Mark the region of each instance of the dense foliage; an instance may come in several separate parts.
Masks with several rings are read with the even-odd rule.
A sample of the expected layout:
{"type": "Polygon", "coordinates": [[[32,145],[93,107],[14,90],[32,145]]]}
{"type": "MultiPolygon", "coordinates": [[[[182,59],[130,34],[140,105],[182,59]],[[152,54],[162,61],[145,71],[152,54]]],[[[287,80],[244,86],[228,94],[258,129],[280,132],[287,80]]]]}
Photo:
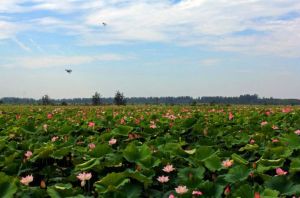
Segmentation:
{"type": "MultiPolygon", "coordinates": [[[[167,104],[171,105],[178,104],[183,104],[185,105],[197,103],[200,104],[244,104],[275,105],[300,105],[300,99],[289,99],[267,98],[262,98],[257,95],[253,95],[245,94],[247,95],[242,95],[238,97],[229,97],[215,96],[194,98],[189,96],[173,97],[127,97],[126,100],[127,104],[167,104]]],[[[60,104],[64,103],[71,104],[79,104],[84,105],[89,104],[93,104],[93,98],[75,98],[71,99],[53,99],[50,101],[54,104],[60,104]]],[[[42,104],[42,100],[38,100],[27,98],[22,98],[6,97],[2,99],[4,104],[42,104]]],[[[108,97],[101,97],[101,103],[106,104],[111,104],[115,103],[114,98],[108,97]]]]}
{"type": "Polygon", "coordinates": [[[120,107],[109,106],[105,107],[76,107],[0,106],[0,197],[110,197],[209,197],[214,198],[221,197],[264,198],[300,196],[300,107],[243,106],[195,107],[134,106],[120,107]]]}

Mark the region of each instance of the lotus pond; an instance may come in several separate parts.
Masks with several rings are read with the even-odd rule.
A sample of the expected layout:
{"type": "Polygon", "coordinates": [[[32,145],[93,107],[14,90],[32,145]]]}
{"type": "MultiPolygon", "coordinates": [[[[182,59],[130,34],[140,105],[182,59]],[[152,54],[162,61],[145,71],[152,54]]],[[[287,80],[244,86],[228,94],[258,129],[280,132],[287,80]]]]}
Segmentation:
{"type": "Polygon", "coordinates": [[[110,198],[165,197],[204,197],[208,198],[229,197],[253,198],[300,197],[300,107],[260,106],[135,106],[117,107],[113,106],[93,107],[70,106],[65,107],[17,106],[0,106],[0,197],[49,197],[53,198],[66,197],[106,197],[110,198]]]}

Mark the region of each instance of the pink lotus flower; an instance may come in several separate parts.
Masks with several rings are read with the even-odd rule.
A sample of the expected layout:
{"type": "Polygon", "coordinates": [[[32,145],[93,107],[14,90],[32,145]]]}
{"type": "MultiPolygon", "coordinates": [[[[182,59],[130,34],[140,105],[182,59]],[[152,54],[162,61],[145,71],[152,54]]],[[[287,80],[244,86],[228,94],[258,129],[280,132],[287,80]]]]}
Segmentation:
{"type": "Polygon", "coordinates": [[[30,156],[31,157],[33,153],[32,152],[28,150],[24,155],[28,161],[29,158],[30,160],[30,156]]]}
{"type": "Polygon", "coordinates": [[[231,120],[235,117],[234,116],[230,111],[229,113],[229,120],[231,120]]]}
{"type": "Polygon", "coordinates": [[[57,136],[53,136],[51,139],[52,142],[54,142],[58,140],[60,138],[57,136]]]}
{"type": "Polygon", "coordinates": [[[255,192],[254,198],[260,198],[260,193],[259,192],[255,192]]]}
{"type": "Polygon", "coordinates": [[[277,126],[273,125],[272,128],[274,130],[278,130],[279,128],[277,126]]]}
{"type": "Polygon", "coordinates": [[[254,144],[255,142],[254,138],[253,140],[252,138],[250,141],[250,144],[254,144]]]}
{"type": "Polygon", "coordinates": [[[292,111],[292,108],[290,107],[286,107],[282,109],[283,114],[284,113],[288,113],[292,111]]]}
{"type": "Polygon", "coordinates": [[[161,183],[165,183],[169,181],[169,177],[167,176],[162,175],[164,176],[160,176],[156,179],[161,183]]]}
{"type": "Polygon", "coordinates": [[[268,124],[268,122],[267,121],[263,121],[262,123],[261,121],[261,126],[264,126],[268,124]]]}
{"type": "Polygon", "coordinates": [[[285,175],[289,172],[282,170],[284,169],[278,168],[276,168],[276,172],[277,176],[281,175],[285,175]]]}
{"type": "Polygon", "coordinates": [[[270,111],[266,111],[265,113],[267,116],[271,115],[271,112],[270,111]]]}
{"type": "Polygon", "coordinates": [[[142,137],[138,134],[132,133],[130,133],[129,132],[128,137],[131,141],[131,139],[136,139],[142,137]]]}
{"type": "Polygon", "coordinates": [[[113,145],[117,143],[117,139],[111,138],[109,141],[109,145],[113,145]]]}
{"type": "Polygon", "coordinates": [[[184,194],[188,192],[188,190],[186,186],[177,186],[179,187],[175,188],[176,193],[180,194],[184,194]]]}
{"type": "Polygon", "coordinates": [[[16,115],[16,119],[20,119],[21,117],[21,115],[16,115]]]}
{"type": "Polygon", "coordinates": [[[177,117],[173,115],[169,115],[168,118],[171,120],[175,120],[177,117]]]}
{"type": "Polygon", "coordinates": [[[22,177],[20,181],[22,184],[28,186],[30,182],[31,183],[33,180],[33,176],[31,175],[27,175],[26,177],[22,177]]]}
{"type": "Polygon", "coordinates": [[[139,119],[135,119],[135,124],[138,124],[136,125],[140,124],[140,120],[139,119]]]}
{"type": "Polygon", "coordinates": [[[175,198],[175,196],[171,193],[168,198],[175,198]]]}
{"type": "Polygon", "coordinates": [[[300,130],[296,130],[294,133],[298,135],[300,135],[300,130]]]}
{"type": "Polygon", "coordinates": [[[95,125],[95,123],[93,122],[89,122],[88,125],[90,127],[94,127],[95,125]]]}
{"type": "Polygon", "coordinates": [[[154,129],[157,128],[157,127],[154,121],[150,121],[150,128],[154,129]]]}
{"type": "Polygon", "coordinates": [[[169,173],[175,170],[175,168],[173,167],[174,166],[169,164],[165,166],[162,170],[165,172],[169,173]]]}
{"type": "Polygon", "coordinates": [[[273,139],[272,142],[275,143],[279,142],[279,140],[277,139],[273,139]]]}
{"type": "Polygon", "coordinates": [[[57,136],[53,136],[51,139],[52,142],[54,142],[58,140],[60,138],[57,136]]]}
{"type": "Polygon", "coordinates": [[[233,160],[230,160],[228,159],[224,161],[223,160],[222,165],[226,168],[231,167],[233,164],[233,160]]]}
{"type": "Polygon", "coordinates": [[[120,121],[120,124],[123,124],[121,125],[126,124],[126,122],[124,118],[123,117],[120,121]]]}
{"type": "Polygon", "coordinates": [[[90,180],[92,176],[92,174],[91,173],[87,173],[83,172],[84,173],[79,173],[77,176],[77,177],[81,182],[81,186],[83,187],[86,183],[86,181],[90,180]]]}
{"type": "Polygon", "coordinates": [[[52,119],[53,118],[53,114],[49,113],[47,116],[48,119],[52,119]]]}
{"type": "Polygon", "coordinates": [[[204,194],[200,191],[194,191],[193,190],[192,195],[200,196],[204,194]]]}
{"type": "Polygon", "coordinates": [[[89,149],[91,150],[95,149],[96,145],[93,143],[89,143],[91,144],[88,144],[89,149]]]}

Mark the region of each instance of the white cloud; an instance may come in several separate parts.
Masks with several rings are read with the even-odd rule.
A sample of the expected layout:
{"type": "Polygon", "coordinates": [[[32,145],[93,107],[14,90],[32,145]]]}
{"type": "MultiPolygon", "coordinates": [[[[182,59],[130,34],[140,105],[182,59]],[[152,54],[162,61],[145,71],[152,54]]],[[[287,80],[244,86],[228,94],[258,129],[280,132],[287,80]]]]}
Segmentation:
{"type": "Polygon", "coordinates": [[[122,56],[117,54],[101,54],[103,55],[93,56],[53,56],[31,57],[22,57],[6,59],[7,63],[2,65],[2,67],[11,68],[15,68],[36,69],[46,68],[65,67],[70,67],[78,65],[86,64],[95,62],[108,61],[119,61],[124,59],[126,58],[122,56]]]}
{"type": "Polygon", "coordinates": [[[17,32],[18,28],[16,24],[3,20],[0,19],[0,40],[4,39],[8,39],[9,38],[17,32]]]}
{"type": "MultiPolygon", "coordinates": [[[[300,42],[299,38],[300,26],[299,18],[293,18],[281,20],[281,16],[294,12],[300,12],[300,1],[296,0],[216,0],[183,0],[173,5],[169,0],[141,0],[137,1],[119,0],[91,0],[87,1],[75,0],[11,0],[9,1],[0,1],[0,11],[9,13],[30,12],[41,10],[48,10],[66,15],[61,18],[56,18],[47,16],[30,20],[22,25],[35,31],[49,31],[69,35],[78,35],[80,45],[105,45],[117,43],[140,42],[158,42],[173,43],[181,45],[198,45],[216,50],[235,51],[247,53],[270,54],[296,57],[300,57],[300,42]],[[236,33],[251,30],[253,34],[236,33]],[[107,23],[106,27],[100,25],[103,21],[107,23]]],[[[14,33],[7,27],[5,32],[0,34],[0,40],[14,33]]]]}

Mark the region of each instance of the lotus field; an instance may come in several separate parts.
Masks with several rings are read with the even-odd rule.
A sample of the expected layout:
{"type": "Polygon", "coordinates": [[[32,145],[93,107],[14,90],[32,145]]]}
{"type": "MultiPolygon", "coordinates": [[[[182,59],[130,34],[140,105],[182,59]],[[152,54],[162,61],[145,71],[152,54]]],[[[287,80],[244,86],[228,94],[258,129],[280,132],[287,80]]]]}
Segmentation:
{"type": "Polygon", "coordinates": [[[292,197],[300,197],[300,107],[260,106],[128,106],[124,107],[108,106],[99,107],[79,106],[56,107],[28,106],[0,106],[0,197],[53,197],[105,197],[109,198],[164,197],[170,198],[179,197],[208,197],[212,198],[225,197],[257,198],[292,197]]]}

